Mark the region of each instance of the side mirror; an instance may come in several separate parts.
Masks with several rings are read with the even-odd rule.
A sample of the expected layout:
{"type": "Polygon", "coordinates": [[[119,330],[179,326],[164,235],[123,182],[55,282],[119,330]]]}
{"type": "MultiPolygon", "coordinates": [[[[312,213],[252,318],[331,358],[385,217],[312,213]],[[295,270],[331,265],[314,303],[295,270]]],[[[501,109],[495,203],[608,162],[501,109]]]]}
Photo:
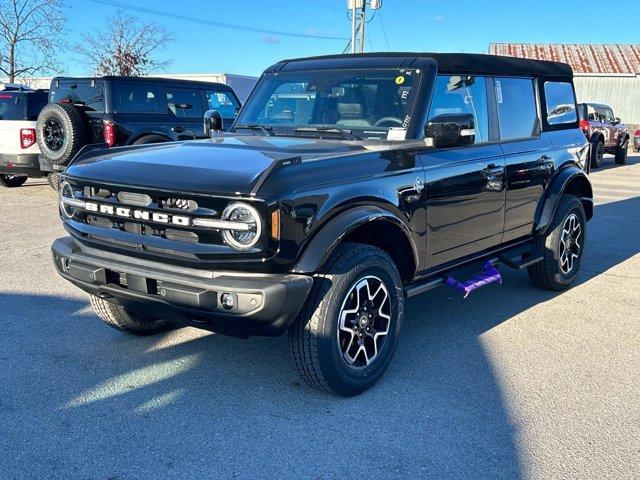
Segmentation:
{"type": "Polygon", "coordinates": [[[223,119],[220,113],[216,110],[207,110],[204,115],[204,131],[206,136],[210,137],[212,132],[218,132],[223,130],[223,119]]]}
{"type": "Polygon", "coordinates": [[[622,123],[621,119],[618,117],[614,117],[613,125],[614,124],[616,125],[622,123]]]}
{"type": "Polygon", "coordinates": [[[431,119],[425,127],[425,138],[429,138],[433,139],[433,145],[437,148],[448,148],[472,145],[475,141],[475,133],[474,116],[471,114],[459,114],[445,114],[439,115],[431,119]]]}

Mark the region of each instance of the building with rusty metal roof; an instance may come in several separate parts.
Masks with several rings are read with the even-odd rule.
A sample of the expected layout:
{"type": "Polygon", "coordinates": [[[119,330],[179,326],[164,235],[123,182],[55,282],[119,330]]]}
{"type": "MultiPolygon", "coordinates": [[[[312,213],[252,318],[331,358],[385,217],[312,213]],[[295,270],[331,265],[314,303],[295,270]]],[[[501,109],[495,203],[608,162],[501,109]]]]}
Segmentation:
{"type": "Polygon", "coordinates": [[[611,106],[616,114],[627,124],[636,125],[640,124],[640,44],[535,44],[513,43],[492,43],[489,47],[490,54],[533,59],[557,61],[569,64],[574,72],[574,82],[579,102],[605,103],[611,106]]]}

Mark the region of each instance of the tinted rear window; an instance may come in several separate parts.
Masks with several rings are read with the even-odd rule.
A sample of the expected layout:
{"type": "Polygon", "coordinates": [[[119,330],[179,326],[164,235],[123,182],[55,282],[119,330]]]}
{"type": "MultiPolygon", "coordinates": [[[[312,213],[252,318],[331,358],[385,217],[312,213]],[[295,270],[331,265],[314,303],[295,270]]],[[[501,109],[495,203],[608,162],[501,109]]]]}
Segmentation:
{"type": "Polygon", "coordinates": [[[25,94],[0,92],[0,120],[24,120],[26,108],[25,94]]]}
{"type": "Polygon", "coordinates": [[[27,95],[27,120],[36,120],[39,114],[42,109],[48,102],[48,94],[44,92],[35,92],[27,95]]]}
{"type": "Polygon", "coordinates": [[[50,98],[51,102],[66,102],[84,106],[86,110],[93,111],[104,112],[104,89],[103,82],[99,81],[77,81],[61,80],[53,83],[50,93],[50,98]]]}

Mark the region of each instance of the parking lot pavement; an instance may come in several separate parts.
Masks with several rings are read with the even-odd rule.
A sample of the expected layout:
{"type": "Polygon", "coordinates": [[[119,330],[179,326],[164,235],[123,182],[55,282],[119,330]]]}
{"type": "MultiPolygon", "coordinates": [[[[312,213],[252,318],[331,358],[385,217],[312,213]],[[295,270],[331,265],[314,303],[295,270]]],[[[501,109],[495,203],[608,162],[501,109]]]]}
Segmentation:
{"type": "Polygon", "coordinates": [[[289,357],[285,338],[238,340],[187,328],[151,338],[130,337],[102,325],[88,307],[87,296],[59,278],[52,267],[49,248],[53,239],[64,234],[57,218],[55,193],[42,182],[30,181],[24,188],[0,190],[0,211],[3,222],[0,245],[0,478],[85,478],[108,479],[151,478],[414,478],[638,478],[640,461],[640,157],[633,156],[627,166],[616,166],[608,157],[603,168],[592,174],[597,200],[595,218],[589,225],[588,251],[578,286],[556,295],[531,288],[526,273],[504,270],[504,285],[482,289],[465,301],[452,291],[440,289],[408,302],[405,325],[397,354],[385,377],[375,388],[356,398],[342,399],[318,393],[302,384],[289,357]]]}

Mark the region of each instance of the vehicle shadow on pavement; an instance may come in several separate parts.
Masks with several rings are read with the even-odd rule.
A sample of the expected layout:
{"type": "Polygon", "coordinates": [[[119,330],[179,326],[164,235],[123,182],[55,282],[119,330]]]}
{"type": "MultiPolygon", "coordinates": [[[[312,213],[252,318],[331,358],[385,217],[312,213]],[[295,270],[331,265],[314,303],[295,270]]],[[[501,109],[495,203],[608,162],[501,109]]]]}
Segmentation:
{"type": "MultiPolygon", "coordinates": [[[[513,424],[502,380],[482,336],[537,304],[556,298],[557,294],[531,288],[526,272],[504,271],[505,285],[482,289],[464,301],[452,290],[439,289],[407,302],[405,324],[397,353],[386,375],[376,387],[355,398],[343,399],[315,392],[299,381],[284,338],[254,338],[244,341],[185,328],[152,337],[132,337],[108,328],[96,319],[83,298],[0,292],[0,309],[4,331],[0,341],[0,423],[7,434],[0,435],[0,472],[19,472],[36,477],[128,478],[249,477],[346,478],[351,477],[522,478],[524,469],[517,426],[513,424]]],[[[620,238],[638,238],[640,198],[598,206],[585,265],[582,283],[638,253],[639,242],[619,243],[620,238]],[[616,221],[620,229],[605,228],[607,223],[616,221]]]]}
{"type": "Polygon", "coordinates": [[[600,167],[591,169],[591,173],[595,173],[618,168],[622,168],[640,163],[640,155],[635,153],[629,153],[626,164],[622,165],[616,164],[613,155],[605,155],[602,163],[600,167]]]}

